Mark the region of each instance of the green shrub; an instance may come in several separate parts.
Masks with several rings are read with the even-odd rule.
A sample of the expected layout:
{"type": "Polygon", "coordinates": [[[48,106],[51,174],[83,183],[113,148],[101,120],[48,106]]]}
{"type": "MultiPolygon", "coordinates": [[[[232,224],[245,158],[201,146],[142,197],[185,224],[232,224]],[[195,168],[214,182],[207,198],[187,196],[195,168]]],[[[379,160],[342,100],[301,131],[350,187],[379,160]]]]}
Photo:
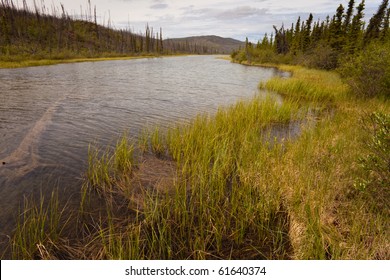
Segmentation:
{"type": "Polygon", "coordinates": [[[245,50],[236,50],[238,51],[234,51],[231,55],[231,58],[235,61],[240,62],[238,63],[242,63],[242,62],[247,60],[247,56],[246,55],[245,50]]]}
{"type": "Polygon", "coordinates": [[[390,97],[390,43],[384,44],[374,43],[353,57],[348,58],[344,60],[339,70],[341,74],[347,81],[355,94],[364,97],[381,96],[390,97]]]}
{"type": "Polygon", "coordinates": [[[385,209],[390,206],[390,114],[380,113],[376,113],[371,114],[365,123],[365,127],[369,132],[370,136],[369,140],[365,143],[366,153],[359,158],[359,163],[363,171],[363,176],[355,182],[355,187],[360,190],[370,195],[374,199],[377,206],[386,207],[385,209]]]}
{"type": "Polygon", "coordinates": [[[314,48],[308,51],[307,53],[299,55],[294,59],[296,64],[303,65],[310,68],[314,68],[327,70],[336,69],[338,62],[338,57],[337,52],[328,45],[324,43],[320,43],[314,48]]]}

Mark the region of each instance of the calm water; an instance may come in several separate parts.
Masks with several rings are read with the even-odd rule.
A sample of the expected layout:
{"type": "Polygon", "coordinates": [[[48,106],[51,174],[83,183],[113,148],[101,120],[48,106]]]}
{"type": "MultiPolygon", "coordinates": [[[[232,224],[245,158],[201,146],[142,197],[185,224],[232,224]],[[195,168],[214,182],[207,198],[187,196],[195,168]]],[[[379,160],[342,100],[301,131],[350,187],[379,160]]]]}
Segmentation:
{"type": "Polygon", "coordinates": [[[144,127],[158,125],[166,126],[175,122],[181,122],[189,119],[200,112],[214,112],[218,106],[232,103],[241,98],[248,98],[256,94],[258,83],[278,74],[276,70],[242,66],[210,56],[181,57],[99,62],[60,65],[19,69],[0,69],[0,235],[12,221],[17,213],[18,206],[24,195],[42,190],[45,192],[57,185],[70,194],[75,192],[86,165],[88,146],[92,142],[102,146],[114,144],[119,135],[127,130],[134,138],[144,127]]]}

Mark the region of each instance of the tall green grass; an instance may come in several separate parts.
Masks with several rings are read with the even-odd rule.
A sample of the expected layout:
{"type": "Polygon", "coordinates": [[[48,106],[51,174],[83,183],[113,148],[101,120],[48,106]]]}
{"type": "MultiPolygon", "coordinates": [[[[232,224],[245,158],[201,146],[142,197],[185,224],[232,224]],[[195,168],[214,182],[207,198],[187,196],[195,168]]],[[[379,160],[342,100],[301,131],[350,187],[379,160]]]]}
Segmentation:
{"type": "MultiPolygon", "coordinates": [[[[257,172],[266,173],[264,165],[272,155],[282,153],[276,144],[272,149],[261,136],[263,128],[272,123],[286,123],[293,119],[299,119],[304,117],[297,104],[288,102],[281,104],[271,97],[264,99],[257,97],[250,101],[242,101],[233,106],[219,110],[214,116],[200,115],[188,125],[177,126],[163,133],[157,129],[150,133],[149,144],[142,140],[142,147],[148,147],[149,151],[160,158],[162,154],[178,163],[178,179],[172,187],[173,192],[163,193],[152,190],[144,194],[144,203],[142,207],[142,221],[136,220],[125,232],[117,231],[118,244],[134,244],[128,240],[138,240],[139,258],[169,259],[174,258],[186,259],[229,258],[286,258],[289,249],[287,233],[288,229],[287,213],[284,211],[278,188],[270,188],[259,180],[258,176],[250,177],[257,172]]],[[[115,242],[108,247],[107,251],[118,258],[135,257],[130,253],[135,250],[125,250],[125,256],[112,253],[115,242]]]]}
{"type": "Polygon", "coordinates": [[[58,192],[53,191],[48,202],[47,202],[42,194],[38,202],[32,197],[24,199],[24,204],[17,220],[17,226],[12,239],[12,257],[15,259],[50,259],[57,258],[55,253],[57,249],[56,246],[60,239],[61,234],[68,220],[64,216],[64,210],[66,209],[59,206],[58,192]]]}
{"type": "Polygon", "coordinates": [[[331,72],[305,68],[298,66],[281,66],[280,69],[284,71],[288,71],[292,73],[292,76],[288,79],[280,77],[274,78],[260,84],[260,88],[266,89],[283,95],[288,99],[292,98],[295,100],[300,100],[319,103],[324,102],[333,102],[341,100],[348,96],[349,87],[342,81],[336,72],[331,72]]]}
{"type": "Polygon", "coordinates": [[[86,175],[86,179],[88,184],[96,189],[102,195],[112,192],[115,182],[120,178],[124,179],[128,176],[130,176],[135,164],[134,157],[134,146],[130,141],[126,133],[117,143],[112,154],[109,150],[101,151],[98,147],[89,146],[88,157],[88,169],[86,175]]]}
{"type": "MultiPolygon", "coordinates": [[[[166,155],[178,163],[178,179],[174,187],[174,194],[160,194],[156,192],[146,194],[142,213],[143,219],[134,223],[137,232],[128,231],[127,240],[137,240],[140,249],[138,258],[181,258],[185,259],[230,258],[286,258],[309,259],[371,258],[387,256],[388,250],[382,249],[386,241],[386,219],[383,213],[374,213],[362,210],[366,202],[362,197],[351,197],[353,183],[359,171],[355,168],[365,134],[360,125],[360,108],[376,111],[379,102],[374,100],[368,107],[349,99],[348,88],[335,73],[308,70],[298,67],[286,69],[293,72],[293,79],[274,78],[262,86],[281,93],[286,97],[282,105],[269,97],[264,100],[257,98],[248,102],[242,101],[231,107],[220,109],[214,116],[200,115],[189,124],[169,129],[165,134],[158,130],[152,131],[148,145],[144,137],[144,148],[157,156],[166,155]],[[285,123],[304,118],[307,111],[306,103],[313,107],[336,107],[332,114],[322,115],[316,126],[304,129],[299,139],[278,144],[267,143],[263,135],[269,125],[285,123]],[[349,213],[356,211],[368,219],[354,220],[349,213]],[[375,221],[380,230],[375,233],[368,220],[375,221]],[[369,238],[376,239],[376,246],[366,246],[369,238]],[[362,241],[361,232],[366,232],[367,236],[362,241]]],[[[383,109],[388,111],[388,103],[383,109]]]]}
{"type": "Polygon", "coordinates": [[[285,97],[282,103],[270,95],[266,98],[256,97],[219,110],[214,115],[200,115],[188,124],[176,126],[166,130],[158,128],[142,134],[138,142],[141,153],[135,156],[133,143],[126,136],[120,140],[113,152],[90,149],[89,166],[83,191],[78,227],[82,229],[74,258],[99,259],[253,259],[388,259],[390,254],[388,247],[388,211],[375,207],[365,194],[355,187],[356,180],[367,173],[359,167],[359,158],[365,151],[365,142],[369,135],[360,122],[365,114],[375,111],[386,113],[390,112],[390,104],[376,99],[362,101],[350,98],[348,89],[335,73],[307,70],[299,67],[289,68],[293,75],[291,79],[272,79],[261,87],[279,92],[285,97]],[[175,163],[176,171],[165,190],[136,179],[142,171],[141,164],[145,156],[159,158],[154,168],[157,174],[161,164],[175,163]],[[301,132],[298,138],[274,139],[271,130],[288,124],[300,127],[301,132]],[[95,191],[100,195],[100,211],[91,211],[95,205],[89,200],[95,191]],[[312,110],[321,110],[314,123],[305,121],[307,117],[312,118],[312,110]]]}

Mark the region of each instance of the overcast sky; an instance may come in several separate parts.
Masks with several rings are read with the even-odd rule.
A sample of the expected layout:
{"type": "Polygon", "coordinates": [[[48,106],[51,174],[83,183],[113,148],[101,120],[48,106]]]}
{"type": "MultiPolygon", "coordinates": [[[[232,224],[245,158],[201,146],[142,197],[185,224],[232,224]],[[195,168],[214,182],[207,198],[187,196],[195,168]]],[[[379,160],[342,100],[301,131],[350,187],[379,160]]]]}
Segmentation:
{"type": "MultiPolygon", "coordinates": [[[[97,9],[98,22],[106,25],[110,17],[113,26],[117,28],[131,28],[136,32],[143,31],[147,22],[156,30],[162,27],[164,38],[172,38],[202,35],[215,35],[243,40],[247,37],[252,41],[258,41],[266,32],[271,33],[274,25],[281,26],[282,22],[288,28],[300,16],[305,20],[311,11],[316,19],[325,19],[326,15],[333,15],[341,2],[346,8],[349,0],[313,0],[309,1],[299,0],[190,0],[91,0],[92,11],[95,5],[97,9]]],[[[88,10],[88,0],[35,0],[39,7],[42,2],[50,12],[55,6],[58,10],[61,2],[70,16],[76,16],[85,15],[88,10]]],[[[383,0],[366,0],[366,19],[370,18],[383,0]]],[[[28,4],[33,7],[34,0],[26,0],[28,4]]],[[[20,5],[23,0],[12,0],[20,5]]],[[[356,6],[362,0],[356,0],[356,6]]]]}

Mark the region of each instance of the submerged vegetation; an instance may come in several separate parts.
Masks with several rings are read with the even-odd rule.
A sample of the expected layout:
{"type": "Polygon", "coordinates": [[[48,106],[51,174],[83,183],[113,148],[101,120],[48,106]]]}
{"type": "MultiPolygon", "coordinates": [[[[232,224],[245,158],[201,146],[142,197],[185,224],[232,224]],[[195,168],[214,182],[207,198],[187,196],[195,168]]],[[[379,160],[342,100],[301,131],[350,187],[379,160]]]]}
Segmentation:
{"type": "MultiPolygon", "coordinates": [[[[386,67],[365,68],[371,63],[383,66],[380,60],[369,59],[369,55],[357,50],[344,63],[339,52],[336,64],[341,68],[356,65],[356,71],[348,76],[332,71],[317,70],[295,65],[279,65],[280,70],[291,72],[291,78],[276,77],[258,86],[269,92],[266,97],[259,95],[226,108],[221,108],[213,115],[199,115],[188,124],[178,125],[165,130],[158,128],[143,132],[137,141],[123,136],[112,151],[91,146],[89,152],[89,165],[81,191],[79,208],[74,212],[58,206],[57,197],[53,195],[50,203],[34,206],[27,200],[11,243],[13,258],[24,259],[38,258],[47,259],[61,258],[72,259],[389,259],[389,180],[390,176],[389,129],[390,103],[388,97],[386,67]],[[375,72],[382,81],[374,93],[358,86],[366,70],[375,72]]],[[[382,39],[383,25],[375,28],[375,22],[383,22],[383,17],[376,15],[365,31],[361,28],[359,14],[353,15],[351,7],[346,14],[339,7],[340,21],[336,15],[328,27],[335,28],[340,25],[349,30],[357,23],[359,34],[375,41],[364,49],[374,49],[389,52],[376,39],[382,39]]],[[[261,43],[258,52],[248,43],[246,48],[233,54],[234,60],[250,64],[263,63],[268,54],[287,61],[292,53],[278,54],[272,42],[266,50],[261,43]]],[[[304,44],[308,51],[315,40],[307,22],[299,36],[307,35],[312,43],[304,44]]],[[[279,40],[284,33],[282,29],[275,40],[279,40]]],[[[310,54],[302,50],[303,57],[310,54]]]]}

